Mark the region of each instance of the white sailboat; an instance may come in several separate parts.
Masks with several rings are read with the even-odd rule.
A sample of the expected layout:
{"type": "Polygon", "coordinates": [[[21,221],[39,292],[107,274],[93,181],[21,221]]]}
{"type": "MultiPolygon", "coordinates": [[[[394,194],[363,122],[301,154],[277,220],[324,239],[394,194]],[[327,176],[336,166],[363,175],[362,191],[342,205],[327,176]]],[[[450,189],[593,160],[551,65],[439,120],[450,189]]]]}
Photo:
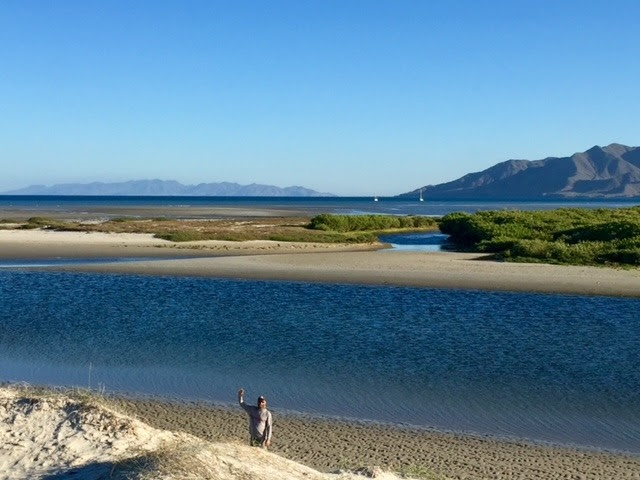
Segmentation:
{"type": "Polygon", "coordinates": [[[425,201],[424,200],[422,193],[422,189],[423,191],[422,187],[420,190],[419,197],[419,201],[421,202],[425,201]]]}
{"type": "Polygon", "coordinates": [[[374,202],[378,202],[378,197],[376,196],[374,196],[374,202]]]}

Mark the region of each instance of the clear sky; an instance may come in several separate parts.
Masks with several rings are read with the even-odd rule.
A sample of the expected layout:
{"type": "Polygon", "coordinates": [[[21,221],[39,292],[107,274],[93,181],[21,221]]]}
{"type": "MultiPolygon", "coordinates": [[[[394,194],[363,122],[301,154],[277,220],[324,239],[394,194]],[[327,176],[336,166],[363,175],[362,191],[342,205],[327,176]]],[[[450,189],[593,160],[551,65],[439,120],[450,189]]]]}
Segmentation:
{"type": "Polygon", "coordinates": [[[306,187],[342,195],[395,195],[424,185],[445,182],[511,158],[535,159],[566,155],[614,142],[640,146],[640,2],[636,0],[578,1],[352,0],[174,1],[148,0],[2,0],[0,10],[0,191],[36,184],[147,179],[177,180],[187,184],[224,181],[306,187]]]}

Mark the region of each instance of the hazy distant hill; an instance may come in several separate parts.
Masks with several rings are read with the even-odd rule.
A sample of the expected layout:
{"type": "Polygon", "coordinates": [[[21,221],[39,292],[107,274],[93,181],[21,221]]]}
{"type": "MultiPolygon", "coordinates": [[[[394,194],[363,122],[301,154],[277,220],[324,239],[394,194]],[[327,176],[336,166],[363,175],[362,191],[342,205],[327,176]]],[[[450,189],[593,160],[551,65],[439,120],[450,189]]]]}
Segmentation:
{"type": "MultiPolygon", "coordinates": [[[[640,197],[640,147],[630,147],[618,144],[612,144],[606,147],[595,146],[583,153],[577,153],[569,157],[551,157],[541,160],[510,160],[500,163],[481,172],[468,174],[455,181],[422,187],[425,200],[432,199],[461,198],[509,199],[520,198],[532,199],[539,198],[623,198],[640,197]]],[[[400,197],[418,197],[420,188],[400,195],[400,197]]]]}
{"type": "Polygon", "coordinates": [[[85,184],[57,184],[52,186],[36,185],[3,193],[15,195],[125,195],[148,196],[287,196],[291,197],[296,196],[304,197],[319,196],[334,196],[329,193],[322,193],[299,186],[293,186],[282,188],[274,186],[257,184],[243,185],[228,182],[214,183],[203,183],[196,185],[184,185],[176,181],[150,180],[139,180],[117,183],[108,183],[96,182],[85,184]]]}

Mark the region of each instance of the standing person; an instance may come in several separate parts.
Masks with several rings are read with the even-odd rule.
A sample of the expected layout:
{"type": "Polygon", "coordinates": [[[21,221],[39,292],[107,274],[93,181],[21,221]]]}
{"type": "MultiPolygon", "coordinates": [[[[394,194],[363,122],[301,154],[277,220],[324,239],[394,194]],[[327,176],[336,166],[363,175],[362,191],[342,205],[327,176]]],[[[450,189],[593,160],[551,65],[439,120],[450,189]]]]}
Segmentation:
{"type": "Polygon", "coordinates": [[[265,397],[262,396],[258,397],[258,405],[254,406],[245,404],[244,399],[244,389],[240,388],[238,392],[238,400],[241,407],[246,411],[250,418],[249,426],[250,430],[250,446],[260,446],[266,448],[270,447],[272,434],[272,414],[267,409],[267,403],[265,397]]]}

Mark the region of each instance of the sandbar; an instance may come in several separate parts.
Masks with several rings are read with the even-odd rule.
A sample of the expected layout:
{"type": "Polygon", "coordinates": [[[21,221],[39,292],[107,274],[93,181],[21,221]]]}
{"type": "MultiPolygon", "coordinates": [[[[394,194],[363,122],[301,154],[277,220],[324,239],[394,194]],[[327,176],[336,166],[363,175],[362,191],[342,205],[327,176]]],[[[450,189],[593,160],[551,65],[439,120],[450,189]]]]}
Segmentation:
{"type": "Polygon", "coordinates": [[[640,297],[640,270],[584,266],[570,266],[500,262],[472,253],[444,252],[412,252],[383,250],[383,244],[367,244],[361,245],[292,243],[268,241],[233,242],[211,241],[174,243],[145,234],[59,232],[35,230],[0,230],[0,259],[57,258],[144,258],[143,260],[120,263],[111,262],[52,266],[47,268],[69,271],[133,274],[191,276],[272,280],[467,289],[495,291],[534,292],[593,295],[640,297]]]}

